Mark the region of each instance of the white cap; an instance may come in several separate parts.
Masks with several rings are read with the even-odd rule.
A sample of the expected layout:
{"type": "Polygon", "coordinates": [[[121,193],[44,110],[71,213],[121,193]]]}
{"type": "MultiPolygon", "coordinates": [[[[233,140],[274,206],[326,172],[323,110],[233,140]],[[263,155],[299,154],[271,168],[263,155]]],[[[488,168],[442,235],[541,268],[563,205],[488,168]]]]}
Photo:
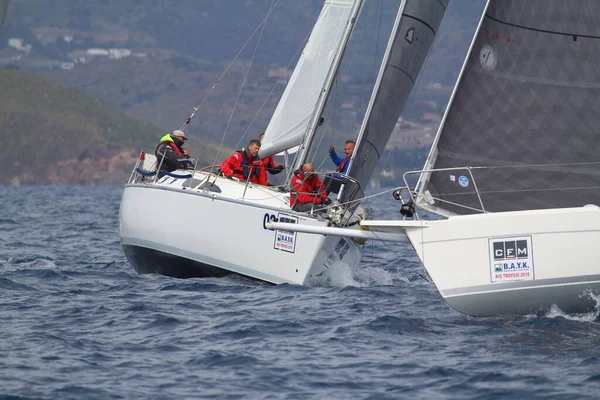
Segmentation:
{"type": "Polygon", "coordinates": [[[182,130],[174,130],[171,135],[174,136],[182,137],[184,139],[182,140],[187,140],[187,138],[182,130]]]}

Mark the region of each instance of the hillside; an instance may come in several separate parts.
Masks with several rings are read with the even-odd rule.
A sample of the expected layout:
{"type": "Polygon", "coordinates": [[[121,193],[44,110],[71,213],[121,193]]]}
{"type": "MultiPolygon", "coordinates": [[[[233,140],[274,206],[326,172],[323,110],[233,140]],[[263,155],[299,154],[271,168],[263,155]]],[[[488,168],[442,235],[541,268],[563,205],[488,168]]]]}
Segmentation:
{"type": "MultiPolygon", "coordinates": [[[[270,0],[181,0],[175,8],[169,2],[136,0],[84,2],[80,0],[62,0],[50,3],[39,0],[13,0],[0,45],[0,62],[14,62],[23,69],[40,72],[64,84],[75,87],[134,117],[168,129],[179,126],[208,91],[224,69],[258,26],[274,2],[270,0]],[[87,50],[104,51],[111,49],[132,52],[129,56],[121,58],[89,55],[87,50]],[[10,37],[23,38],[23,46],[32,46],[30,51],[19,51],[5,44],[10,37]]],[[[235,147],[246,129],[251,136],[264,130],[283,90],[286,80],[274,88],[281,69],[295,64],[294,54],[301,46],[320,10],[321,0],[280,0],[262,31],[252,40],[203,106],[190,128],[191,134],[219,144],[227,128],[224,144],[235,147]],[[251,58],[255,56],[231,121],[231,114],[251,58]]],[[[384,49],[399,0],[367,0],[347,50],[348,58],[343,64],[343,83],[338,85],[342,95],[334,116],[338,136],[355,135],[368,100],[377,65],[384,49]]],[[[441,113],[459,69],[484,4],[482,0],[450,1],[439,35],[414,97],[410,102],[404,118],[415,121],[427,113],[441,113]],[[443,86],[444,90],[427,90],[432,83],[443,86]]]]}
{"type": "MultiPolygon", "coordinates": [[[[37,75],[13,69],[1,69],[0,74],[0,129],[4,138],[2,154],[0,161],[0,184],[46,184],[55,183],[78,184],[92,184],[123,183],[134,165],[136,153],[142,148],[153,151],[164,131],[156,126],[130,118],[123,113],[85,95],[78,90],[61,85],[37,75]]],[[[200,164],[213,163],[215,147],[197,144],[189,146],[192,154],[200,154],[200,164]]]]}
{"type": "MultiPolygon", "coordinates": [[[[98,107],[108,105],[132,118],[162,127],[143,130],[177,129],[210,90],[212,94],[203,102],[187,132],[199,146],[220,143],[230,148],[242,145],[265,129],[289,76],[286,65],[295,66],[295,54],[320,11],[322,0],[180,0],[175,8],[172,3],[158,0],[88,1],[76,0],[12,0],[0,43],[0,66],[14,64],[23,70],[32,71],[74,88],[101,101],[98,107]],[[212,86],[260,23],[271,5],[278,4],[263,30],[252,40],[213,91],[212,86]]],[[[485,3],[485,0],[451,0],[428,62],[403,114],[404,124],[398,134],[394,134],[387,150],[400,149],[401,154],[430,145],[485,3]]],[[[355,137],[361,122],[381,56],[400,0],[367,0],[349,44],[338,81],[327,107],[333,111],[327,121],[322,151],[332,144],[340,147],[345,139],[355,137]]],[[[85,140],[99,154],[114,145],[114,131],[89,127],[93,139],[97,133],[102,138],[85,140]]],[[[60,137],[68,128],[60,126],[73,118],[71,124],[85,126],[89,121],[68,115],[48,118],[49,128],[36,131],[42,135],[54,131],[60,137]]],[[[41,113],[31,116],[11,114],[18,126],[45,125],[41,113]]],[[[85,162],[92,151],[75,140],[71,147],[78,162],[85,162]]],[[[149,144],[136,141],[136,146],[128,147],[117,138],[119,145],[136,152],[138,147],[154,148],[157,135],[150,135],[149,144]]],[[[404,168],[401,157],[389,157],[394,166],[382,165],[381,169],[404,168]]],[[[60,159],[61,169],[51,181],[61,181],[68,168],[61,167],[68,161],[60,159]]],[[[212,151],[213,156],[202,163],[210,163],[225,156],[212,151]]],[[[28,182],[35,178],[27,174],[17,180],[28,182]]],[[[200,147],[196,154],[209,154],[200,147]]]]}

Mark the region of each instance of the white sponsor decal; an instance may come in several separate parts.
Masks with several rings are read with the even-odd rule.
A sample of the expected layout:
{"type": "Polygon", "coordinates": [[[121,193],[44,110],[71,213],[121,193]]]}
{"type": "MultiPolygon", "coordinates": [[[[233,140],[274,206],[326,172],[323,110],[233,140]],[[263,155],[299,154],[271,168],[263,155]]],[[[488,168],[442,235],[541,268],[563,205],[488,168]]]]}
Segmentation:
{"type": "Polygon", "coordinates": [[[534,269],[532,249],[532,241],[531,236],[524,236],[522,237],[510,237],[489,239],[490,264],[491,270],[491,282],[498,282],[532,280],[534,279],[534,269]]]}
{"type": "MultiPolygon", "coordinates": [[[[281,230],[275,230],[275,237],[274,248],[280,250],[288,252],[293,253],[295,252],[296,240],[296,232],[293,232],[281,230]]],[[[278,213],[278,222],[287,223],[298,223],[298,217],[281,213],[278,213]]]]}

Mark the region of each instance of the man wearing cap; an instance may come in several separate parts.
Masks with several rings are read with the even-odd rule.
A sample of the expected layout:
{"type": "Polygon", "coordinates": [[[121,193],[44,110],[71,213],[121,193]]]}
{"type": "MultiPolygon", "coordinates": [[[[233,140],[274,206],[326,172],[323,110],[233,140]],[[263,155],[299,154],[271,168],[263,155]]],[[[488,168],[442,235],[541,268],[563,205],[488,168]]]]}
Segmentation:
{"type": "MultiPolygon", "coordinates": [[[[184,142],[187,139],[184,132],[180,130],[176,130],[167,134],[160,139],[160,143],[154,151],[160,166],[160,170],[164,170],[170,172],[180,169],[184,169],[193,167],[193,164],[188,155],[187,150],[183,148],[184,142]]],[[[159,172],[159,176],[160,178],[163,174],[159,172]]]]}

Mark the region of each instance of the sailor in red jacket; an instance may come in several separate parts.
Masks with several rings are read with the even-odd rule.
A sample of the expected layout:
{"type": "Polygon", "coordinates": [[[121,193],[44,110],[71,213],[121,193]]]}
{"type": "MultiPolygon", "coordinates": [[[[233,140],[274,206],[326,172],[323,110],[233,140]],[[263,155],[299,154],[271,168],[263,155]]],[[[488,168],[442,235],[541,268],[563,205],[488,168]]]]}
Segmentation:
{"type": "Polygon", "coordinates": [[[222,162],[221,167],[222,174],[229,178],[235,178],[241,181],[249,180],[252,183],[263,185],[267,185],[266,171],[263,167],[261,161],[258,157],[258,152],[260,148],[260,142],[257,140],[251,140],[248,145],[247,149],[243,149],[235,153],[222,162]]]}
{"type": "Polygon", "coordinates": [[[316,174],[314,174],[314,169],[313,165],[309,163],[305,163],[295,173],[291,180],[290,205],[293,210],[303,212],[322,208],[324,205],[328,205],[332,202],[327,196],[324,186],[316,174]]]}

